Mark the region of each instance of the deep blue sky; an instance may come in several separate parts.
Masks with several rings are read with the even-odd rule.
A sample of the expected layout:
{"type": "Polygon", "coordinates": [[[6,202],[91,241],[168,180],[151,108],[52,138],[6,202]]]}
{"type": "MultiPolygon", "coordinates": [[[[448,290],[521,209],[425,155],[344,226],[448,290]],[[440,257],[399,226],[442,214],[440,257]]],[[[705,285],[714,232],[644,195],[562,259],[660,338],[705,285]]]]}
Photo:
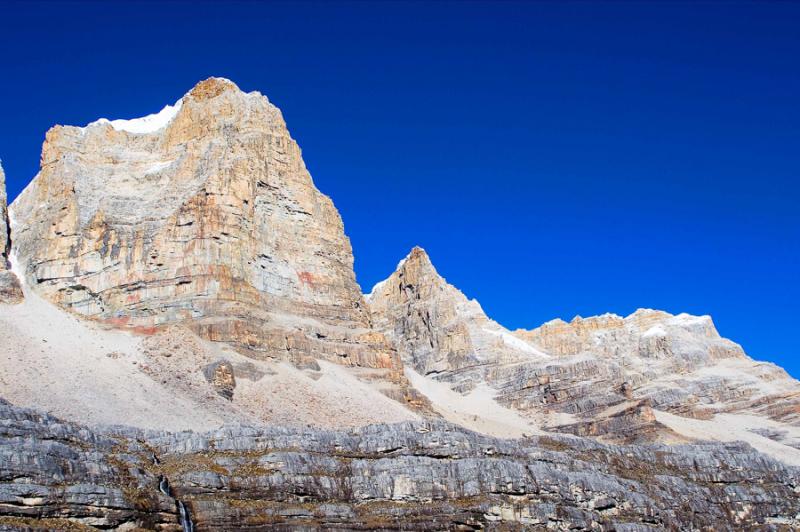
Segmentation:
{"type": "Polygon", "coordinates": [[[800,377],[798,258],[800,254],[800,4],[782,3],[437,3],[265,4],[261,3],[0,3],[0,150],[13,198],[36,173],[43,134],[53,123],[83,125],[99,117],[130,118],[153,113],[211,74],[231,78],[245,90],[260,90],[282,109],[318,187],[336,201],[354,248],[358,279],[365,291],[389,273],[415,243],[426,247],[439,271],[505,326],[530,328],[552,318],[613,312],[625,315],[641,306],[713,316],[721,333],[741,343],[754,358],[775,361],[800,377]]]}

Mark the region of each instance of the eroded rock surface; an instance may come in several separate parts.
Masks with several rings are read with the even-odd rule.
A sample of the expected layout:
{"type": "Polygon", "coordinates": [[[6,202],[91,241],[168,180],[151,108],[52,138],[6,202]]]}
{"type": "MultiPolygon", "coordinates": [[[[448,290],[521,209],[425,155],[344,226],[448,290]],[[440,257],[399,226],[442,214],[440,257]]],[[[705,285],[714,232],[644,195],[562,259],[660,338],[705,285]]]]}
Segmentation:
{"type": "Polygon", "coordinates": [[[482,436],[442,422],[422,422],[372,426],[346,432],[232,427],[207,434],[144,433],[126,428],[98,432],[0,402],[0,525],[11,530],[88,528],[180,530],[177,501],[183,504],[197,530],[238,530],[352,528],[371,530],[494,529],[615,530],[687,529],[739,530],[760,527],[786,531],[800,525],[799,472],[739,444],[641,447],[616,447],[571,437],[535,437],[523,440],[502,440],[482,436]]]}
{"type": "Polygon", "coordinates": [[[494,365],[545,359],[550,357],[514,335],[487,317],[476,300],[470,300],[438,274],[423,248],[415,247],[389,278],[376,285],[367,297],[376,329],[386,334],[395,344],[404,362],[420,374],[454,383],[460,391],[468,391],[485,378],[486,368],[494,365]]]}
{"type": "Polygon", "coordinates": [[[418,404],[403,375],[401,361],[383,335],[373,331],[353,269],[352,251],[340,217],[331,200],[316,189],[279,110],[258,92],[245,93],[227,79],[211,78],[200,83],[174,105],[153,116],[131,121],[97,121],[85,127],[56,126],[46,134],[40,172],[12,206],[15,223],[14,249],[24,269],[27,284],[40,295],[66,309],[107,324],[148,334],[175,324],[185,324],[205,339],[230,344],[249,356],[291,361],[299,366],[313,365],[316,358],[340,364],[380,369],[396,388],[389,393],[418,404]]]}
{"type": "Polygon", "coordinates": [[[388,279],[378,284],[367,297],[376,328],[393,340],[404,361],[422,376],[448,384],[454,390],[463,394],[481,385],[489,385],[496,402],[531,419],[541,427],[621,443],[656,441],[678,442],[696,439],[703,430],[718,438],[717,415],[729,415],[730,439],[746,439],[769,450],[778,441],[799,465],[800,461],[800,384],[775,365],[751,360],[736,343],[721,337],[709,316],[672,315],[665,312],[642,309],[625,318],[610,314],[586,319],[576,318],[569,323],[555,319],[534,330],[509,332],[487,318],[476,301],[470,300],[437,273],[425,251],[415,248],[388,279]]]}
{"type": "Polygon", "coordinates": [[[367,366],[398,369],[398,362],[381,336],[369,331],[369,320],[352,268],[353,256],[340,217],[330,199],[316,189],[278,109],[259,93],[243,93],[229,80],[211,78],[197,85],[178,102],[161,128],[153,130],[101,120],[83,128],[55,126],[46,134],[40,173],[12,206],[17,226],[14,248],[24,265],[28,283],[47,298],[72,311],[117,325],[146,330],[183,321],[207,338],[230,343],[257,356],[314,357],[367,366]]]}

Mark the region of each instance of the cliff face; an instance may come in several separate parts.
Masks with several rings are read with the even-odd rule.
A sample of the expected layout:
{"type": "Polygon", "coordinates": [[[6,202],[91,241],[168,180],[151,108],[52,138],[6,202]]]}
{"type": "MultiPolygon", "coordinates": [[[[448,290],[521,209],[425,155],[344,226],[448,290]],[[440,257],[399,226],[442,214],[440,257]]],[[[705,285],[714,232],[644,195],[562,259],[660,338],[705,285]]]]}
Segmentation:
{"type": "Polygon", "coordinates": [[[548,359],[548,355],[514,336],[507,330],[487,317],[477,301],[468,299],[456,288],[448,283],[438,273],[424,250],[416,246],[398,265],[396,270],[390,277],[378,284],[366,298],[372,313],[375,328],[392,339],[405,363],[421,375],[452,383],[461,392],[469,391],[485,379],[487,366],[548,359]]]}
{"type": "Polygon", "coordinates": [[[20,301],[23,297],[22,290],[18,280],[15,274],[9,270],[11,245],[5,181],[5,175],[1,164],[0,167],[0,303],[15,303],[20,301]]]}
{"type": "Polygon", "coordinates": [[[510,530],[533,529],[566,530],[735,530],[754,529],[789,530],[800,526],[799,473],[740,444],[617,448],[582,439],[558,436],[508,440],[490,438],[437,421],[373,426],[345,432],[312,430],[263,429],[240,427],[204,434],[144,433],[129,429],[98,432],[0,402],[0,518],[0,529],[13,530],[147,529],[152,530],[308,530],[339,528],[369,530],[510,530]]]}
{"type": "Polygon", "coordinates": [[[399,370],[399,361],[383,338],[369,330],[369,319],[352,269],[353,257],[340,217],[330,199],[316,189],[278,109],[257,92],[245,94],[227,79],[211,78],[199,84],[174,105],[155,115],[132,121],[97,121],[84,128],[56,126],[49,131],[42,151],[41,171],[12,207],[17,224],[14,246],[30,286],[44,297],[73,312],[120,327],[150,332],[167,325],[183,322],[205,338],[231,344],[255,357],[284,357],[300,363],[323,357],[340,363],[399,370]]]}

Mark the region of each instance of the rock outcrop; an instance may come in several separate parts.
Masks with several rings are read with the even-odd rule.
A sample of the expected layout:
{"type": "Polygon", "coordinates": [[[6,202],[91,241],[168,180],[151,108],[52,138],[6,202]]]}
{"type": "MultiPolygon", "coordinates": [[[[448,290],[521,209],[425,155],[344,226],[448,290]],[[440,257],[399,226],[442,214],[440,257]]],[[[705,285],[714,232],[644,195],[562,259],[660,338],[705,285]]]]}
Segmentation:
{"type": "Polygon", "coordinates": [[[9,269],[11,265],[10,260],[11,243],[10,236],[10,227],[7,206],[7,197],[5,181],[5,176],[1,163],[0,166],[0,303],[14,303],[18,302],[23,298],[23,294],[19,281],[14,273],[9,269]]]}
{"type": "Polygon", "coordinates": [[[611,447],[585,439],[553,436],[506,440],[485,437],[442,422],[423,422],[372,426],[348,432],[280,429],[231,428],[205,434],[144,433],[127,429],[98,432],[0,402],[0,523],[3,530],[72,529],[116,529],[181,530],[181,522],[198,530],[236,530],[352,528],[363,530],[509,530],[532,529],[567,530],[733,530],[754,529],[789,530],[800,526],[799,471],[787,467],[740,444],[642,447],[611,447]]]}
{"type": "Polygon", "coordinates": [[[367,296],[375,327],[392,339],[405,363],[422,375],[454,383],[460,391],[468,391],[485,378],[485,370],[490,365],[549,359],[547,355],[525,341],[514,336],[507,330],[487,317],[477,301],[468,299],[456,288],[446,282],[438,273],[423,248],[416,247],[399,263],[395,272],[387,279],[377,284],[367,296]]]}

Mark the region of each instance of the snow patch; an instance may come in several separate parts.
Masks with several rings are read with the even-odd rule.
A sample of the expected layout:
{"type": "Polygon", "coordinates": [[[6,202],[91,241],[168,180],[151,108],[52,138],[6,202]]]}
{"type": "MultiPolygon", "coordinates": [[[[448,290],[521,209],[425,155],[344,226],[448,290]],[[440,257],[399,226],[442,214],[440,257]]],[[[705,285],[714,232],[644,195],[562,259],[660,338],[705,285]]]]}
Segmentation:
{"type": "Polygon", "coordinates": [[[642,334],[642,338],[659,337],[663,337],[667,336],[666,330],[660,325],[655,325],[647,330],[642,334]]]}
{"type": "Polygon", "coordinates": [[[542,358],[549,358],[551,356],[541,351],[524,341],[514,336],[510,333],[506,331],[500,331],[484,328],[484,331],[496,336],[500,336],[505,345],[514,349],[538,356],[542,358]]]}
{"type": "Polygon", "coordinates": [[[123,119],[110,120],[103,118],[91,123],[86,127],[90,127],[97,124],[108,124],[116,130],[137,134],[143,134],[152,133],[162,129],[170,123],[180,110],[182,106],[182,99],[171,106],[167,105],[159,112],[139,118],[127,120],[123,119]]]}
{"type": "Polygon", "coordinates": [[[158,173],[172,165],[176,161],[172,160],[170,161],[163,161],[155,163],[145,170],[145,175],[150,175],[158,173]]]}
{"type": "Polygon", "coordinates": [[[673,321],[680,324],[689,325],[693,325],[698,324],[705,323],[711,320],[710,316],[706,315],[700,316],[696,316],[685,313],[681,313],[673,317],[673,321]]]}

